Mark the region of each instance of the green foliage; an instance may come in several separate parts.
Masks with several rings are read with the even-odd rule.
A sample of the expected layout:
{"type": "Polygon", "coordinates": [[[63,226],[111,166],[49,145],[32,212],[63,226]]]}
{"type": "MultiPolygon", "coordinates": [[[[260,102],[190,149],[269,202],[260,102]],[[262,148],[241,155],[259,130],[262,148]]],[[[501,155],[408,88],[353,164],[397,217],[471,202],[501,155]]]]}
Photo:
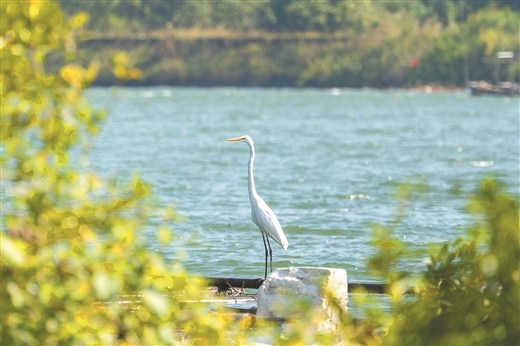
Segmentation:
{"type": "Polygon", "coordinates": [[[108,30],[118,32],[142,30],[159,27],[163,27],[165,23],[172,20],[172,13],[174,13],[182,6],[185,1],[144,1],[138,0],[130,1],[104,0],[93,2],[89,2],[74,0],[69,1],[59,1],[64,13],[70,15],[80,11],[88,12],[91,16],[91,20],[89,24],[89,28],[104,31],[108,30]]]}
{"type": "Polygon", "coordinates": [[[89,27],[95,30],[126,31],[148,30],[164,28],[169,22],[171,26],[180,27],[222,27],[238,30],[297,31],[312,31],[329,32],[339,30],[343,31],[356,32],[362,31],[369,27],[374,20],[374,10],[371,1],[357,2],[349,0],[331,1],[311,1],[299,0],[283,1],[176,1],[152,2],[138,0],[130,2],[114,1],[103,1],[94,3],[81,1],[61,1],[65,13],[74,13],[79,10],[86,11],[93,16],[89,27]]]}
{"type": "MultiPolygon", "coordinates": [[[[514,33],[518,33],[519,27],[518,14],[508,9],[499,9],[492,6],[483,10],[470,14],[467,19],[466,23],[462,26],[454,24],[446,28],[433,42],[432,48],[422,57],[421,62],[415,72],[416,78],[421,80],[425,83],[441,83],[455,85],[460,85],[464,83],[463,76],[463,68],[465,51],[467,51],[470,80],[495,80],[495,64],[482,62],[487,57],[493,59],[498,51],[512,51],[516,52],[520,50],[520,42],[514,33]]],[[[509,71],[503,67],[502,71],[503,75],[501,80],[506,80],[506,74],[512,72],[513,76],[518,76],[520,64],[512,64],[513,71],[509,71]]]]}
{"type": "Polygon", "coordinates": [[[187,1],[177,10],[172,13],[172,22],[178,27],[199,27],[203,28],[214,27],[222,27],[239,30],[247,30],[256,29],[273,20],[273,15],[267,5],[265,5],[269,2],[242,1],[232,2],[223,1],[207,2],[187,1]]]}
{"type": "MultiPolygon", "coordinates": [[[[520,40],[518,40],[518,35],[511,35],[506,33],[516,33],[520,32],[519,11],[515,12],[494,7],[490,7],[482,11],[477,12],[468,16],[467,24],[467,30],[470,34],[468,40],[474,44],[469,47],[470,51],[470,56],[488,57],[494,59],[498,51],[512,51],[516,53],[520,51],[520,40]]],[[[496,81],[497,77],[495,74],[496,64],[487,64],[483,65],[481,70],[476,70],[477,74],[473,79],[486,79],[496,81]]],[[[511,73],[517,82],[520,70],[520,63],[511,64],[512,71],[502,67],[503,75],[498,79],[502,80],[507,80],[506,74],[511,73]]]]}
{"type": "Polygon", "coordinates": [[[394,269],[394,264],[400,258],[410,258],[402,246],[396,245],[398,240],[391,237],[392,231],[381,239],[377,237],[375,243],[379,253],[369,261],[380,274],[387,283],[395,302],[393,315],[379,318],[386,330],[382,340],[383,344],[416,345],[429,344],[450,345],[486,345],[490,344],[517,345],[520,340],[520,251],[518,202],[501,192],[499,184],[492,180],[485,180],[479,194],[474,198],[471,207],[477,216],[475,225],[470,228],[468,241],[461,238],[450,244],[444,244],[438,252],[431,255],[425,270],[418,276],[394,269]],[[411,282],[417,282],[415,289],[416,299],[405,298],[405,294],[411,282]]]}
{"type": "MultiPolygon", "coordinates": [[[[418,66],[414,72],[415,78],[419,79],[424,83],[442,83],[448,85],[464,85],[463,75],[464,67],[463,68],[464,50],[469,47],[461,30],[457,27],[453,26],[444,31],[441,36],[434,40],[432,47],[422,58],[418,66]]],[[[473,68],[477,64],[472,64],[473,68]]],[[[475,71],[472,67],[470,71],[475,71]]]]}
{"type": "Polygon", "coordinates": [[[295,31],[341,32],[356,33],[364,31],[370,27],[375,21],[375,9],[371,1],[359,2],[350,1],[346,0],[342,1],[310,1],[294,0],[281,3],[272,9],[277,19],[272,27],[265,27],[268,29],[295,31]]]}
{"type": "MultiPolygon", "coordinates": [[[[46,73],[43,62],[49,52],[64,54],[69,59],[74,57],[73,33],[87,20],[83,13],[76,16],[65,22],[57,6],[47,2],[13,1],[1,3],[2,28],[1,37],[2,71],[1,80],[2,185],[8,194],[2,196],[1,271],[1,341],[7,345],[34,344],[169,344],[185,339],[201,342],[214,342],[224,337],[223,330],[235,330],[222,316],[209,314],[196,304],[184,309],[173,293],[186,299],[200,295],[200,282],[186,280],[181,268],[166,264],[160,256],[145,249],[142,233],[151,215],[161,215],[165,223],[156,231],[159,240],[168,241],[167,222],[176,215],[171,211],[157,209],[150,198],[150,187],[137,177],[125,182],[117,181],[105,182],[88,168],[85,152],[89,137],[97,133],[105,112],[92,109],[83,96],[83,91],[96,76],[98,65],[93,63],[87,69],[75,62],[61,66],[56,73],[46,73]]],[[[113,58],[113,68],[125,79],[132,77],[132,68],[123,54],[113,58]]]]}

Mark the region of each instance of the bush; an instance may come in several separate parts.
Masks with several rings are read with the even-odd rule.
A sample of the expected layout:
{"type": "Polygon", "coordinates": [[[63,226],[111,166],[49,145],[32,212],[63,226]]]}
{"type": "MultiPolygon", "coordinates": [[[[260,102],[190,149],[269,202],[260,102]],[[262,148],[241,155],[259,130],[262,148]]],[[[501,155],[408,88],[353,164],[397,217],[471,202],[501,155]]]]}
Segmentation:
{"type": "Polygon", "coordinates": [[[373,269],[381,274],[384,280],[389,283],[389,292],[394,298],[394,313],[390,316],[382,317],[377,320],[384,325],[386,331],[383,336],[382,344],[397,345],[518,345],[520,341],[520,251],[518,202],[503,193],[498,182],[491,180],[484,180],[480,191],[472,201],[471,208],[476,214],[476,223],[468,230],[469,240],[460,238],[451,244],[445,244],[436,254],[432,254],[425,269],[419,276],[393,269],[396,262],[401,258],[410,258],[397,238],[393,238],[390,230],[374,241],[380,252],[369,262],[373,269]],[[411,283],[416,283],[415,291],[416,299],[405,298],[405,294],[411,283]]]}
{"type": "MultiPolygon", "coordinates": [[[[160,216],[166,221],[155,232],[159,241],[167,242],[171,233],[166,224],[176,215],[173,211],[154,207],[147,184],[136,177],[126,182],[117,181],[105,182],[87,167],[85,154],[89,137],[96,134],[104,112],[91,109],[82,92],[96,76],[98,64],[91,64],[87,69],[73,62],[62,66],[56,74],[45,72],[43,61],[50,51],[60,52],[70,59],[74,57],[73,33],[86,21],[86,14],[79,14],[65,23],[57,6],[47,2],[18,1],[1,3],[2,27],[1,113],[2,153],[2,186],[9,194],[2,196],[1,339],[5,345],[34,344],[171,344],[187,338],[193,342],[215,342],[234,328],[219,315],[209,314],[195,303],[187,310],[176,298],[181,291],[184,299],[200,295],[200,282],[187,279],[178,264],[173,270],[154,252],[145,250],[142,234],[151,215],[160,216]]],[[[131,69],[123,53],[112,58],[114,74],[123,79],[131,78],[139,71],[131,69]]]]}

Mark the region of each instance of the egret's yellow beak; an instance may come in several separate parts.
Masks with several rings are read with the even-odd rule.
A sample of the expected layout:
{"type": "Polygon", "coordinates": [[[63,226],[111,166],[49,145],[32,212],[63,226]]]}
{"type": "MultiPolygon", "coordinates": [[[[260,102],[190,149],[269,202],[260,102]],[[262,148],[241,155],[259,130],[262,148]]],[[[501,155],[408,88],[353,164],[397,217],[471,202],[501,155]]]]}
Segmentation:
{"type": "Polygon", "coordinates": [[[244,139],[244,137],[237,137],[235,138],[230,138],[226,140],[231,142],[235,141],[240,141],[244,139]]]}

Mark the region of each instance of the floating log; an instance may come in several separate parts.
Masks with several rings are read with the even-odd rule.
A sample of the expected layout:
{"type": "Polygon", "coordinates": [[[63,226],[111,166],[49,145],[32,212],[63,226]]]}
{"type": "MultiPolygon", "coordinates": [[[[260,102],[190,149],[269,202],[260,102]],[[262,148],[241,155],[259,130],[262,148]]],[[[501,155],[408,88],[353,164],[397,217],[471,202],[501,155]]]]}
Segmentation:
{"type": "MultiPolygon", "coordinates": [[[[255,289],[259,289],[264,281],[264,278],[258,278],[254,279],[244,278],[215,277],[202,277],[207,282],[208,286],[215,286],[221,289],[227,289],[231,287],[255,289]]],[[[348,282],[348,289],[349,293],[360,293],[381,294],[386,295],[389,290],[389,285],[384,283],[356,283],[348,282]]],[[[410,287],[405,294],[413,294],[413,287],[410,287]]]]}
{"type": "Polygon", "coordinates": [[[372,283],[348,283],[349,293],[355,292],[359,292],[377,294],[387,294],[388,284],[372,283]]]}

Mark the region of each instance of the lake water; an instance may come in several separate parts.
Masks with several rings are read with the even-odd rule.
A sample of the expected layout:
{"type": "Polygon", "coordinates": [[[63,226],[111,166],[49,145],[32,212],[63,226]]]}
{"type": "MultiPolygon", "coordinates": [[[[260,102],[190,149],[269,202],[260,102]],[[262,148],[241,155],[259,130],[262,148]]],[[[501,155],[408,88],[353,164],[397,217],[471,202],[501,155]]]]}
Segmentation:
{"type": "Polygon", "coordinates": [[[273,242],[274,267],[301,266],[319,266],[345,268],[351,281],[378,281],[368,274],[366,260],[374,251],[370,244],[374,224],[387,225],[396,218],[396,191],[404,182],[427,185],[427,192],[410,200],[405,215],[397,226],[397,235],[417,252],[417,256],[401,264],[409,270],[419,270],[431,247],[464,235],[465,230],[474,218],[467,212],[468,196],[478,189],[481,178],[492,175],[506,183],[511,193],[519,193],[519,98],[473,97],[463,91],[427,94],[422,92],[336,89],[173,88],[156,87],[152,88],[91,89],[87,94],[96,107],[108,107],[109,115],[93,145],[91,163],[101,175],[128,178],[134,171],[154,186],[153,192],[160,204],[175,206],[185,221],[172,224],[174,237],[168,246],[159,246],[148,236],[150,248],[160,250],[167,259],[183,258],[186,268],[193,273],[209,276],[263,277],[264,249],[260,233],[251,220],[247,186],[247,165],[249,154],[248,144],[226,142],[227,138],[250,134],[256,146],[255,177],[257,191],[275,212],[288,238],[288,252],[273,242]]]}

